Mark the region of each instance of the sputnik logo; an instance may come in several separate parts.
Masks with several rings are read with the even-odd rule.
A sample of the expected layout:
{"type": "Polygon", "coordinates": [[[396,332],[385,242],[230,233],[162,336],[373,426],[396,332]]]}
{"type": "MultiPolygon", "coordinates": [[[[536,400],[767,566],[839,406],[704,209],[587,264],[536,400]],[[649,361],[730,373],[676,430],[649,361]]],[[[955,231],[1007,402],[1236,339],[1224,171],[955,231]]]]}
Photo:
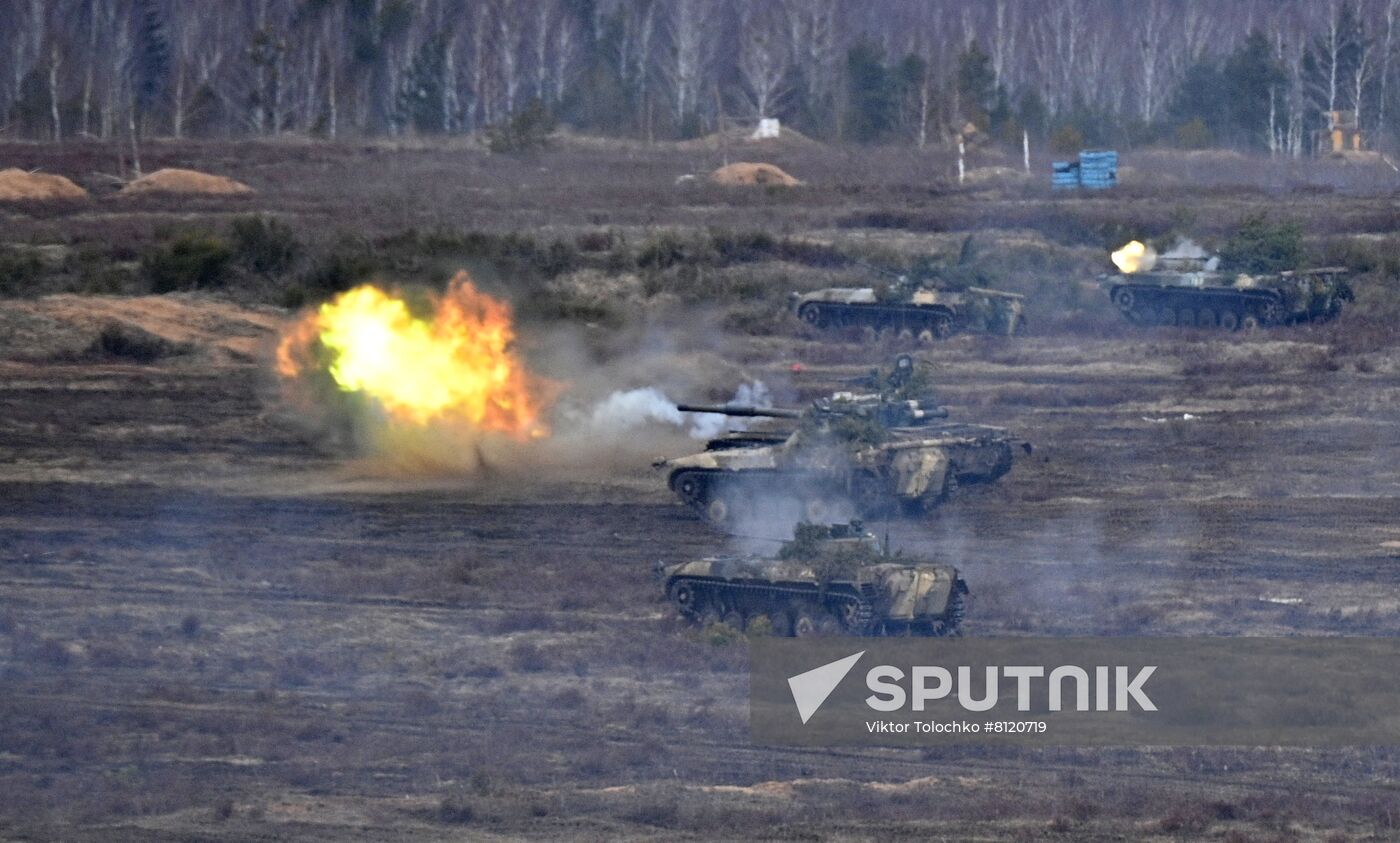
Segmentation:
{"type": "Polygon", "coordinates": [[[861,651],[854,654],[788,678],[788,683],[802,722],[804,726],[854,666],[866,651],[861,651]]]}

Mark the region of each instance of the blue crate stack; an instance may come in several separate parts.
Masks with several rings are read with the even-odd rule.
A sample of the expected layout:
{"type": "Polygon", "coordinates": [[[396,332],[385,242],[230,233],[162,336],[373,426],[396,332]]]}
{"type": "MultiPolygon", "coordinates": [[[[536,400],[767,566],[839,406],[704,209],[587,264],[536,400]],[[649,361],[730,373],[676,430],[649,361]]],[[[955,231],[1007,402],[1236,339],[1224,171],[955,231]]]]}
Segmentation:
{"type": "Polygon", "coordinates": [[[1052,189],[1069,189],[1078,188],[1080,181],[1080,166],[1078,162],[1052,162],[1052,189]]]}
{"type": "Polygon", "coordinates": [[[1078,161],[1052,162],[1052,188],[1057,189],[1105,189],[1115,186],[1117,182],[1118,156],[1117,151],[1081,151],[1078,161]]]}
{"type": "Polygon", "coordinates": [[[1116,151],[1082,151],[1079,156],[1079,173],[1081,186],[1088,189],[1105,189],[1115,186],[1117,181],[1118,155],[1116,151]]]}

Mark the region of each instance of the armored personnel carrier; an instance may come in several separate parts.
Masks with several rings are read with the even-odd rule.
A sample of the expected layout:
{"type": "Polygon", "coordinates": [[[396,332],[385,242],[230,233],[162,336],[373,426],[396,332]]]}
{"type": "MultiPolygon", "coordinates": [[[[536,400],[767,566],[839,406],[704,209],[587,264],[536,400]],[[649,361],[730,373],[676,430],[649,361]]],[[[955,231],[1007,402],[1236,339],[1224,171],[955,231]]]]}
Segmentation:
{"type": "Polygon", "coordinates": [[[1344,268],[1331,267],[1266,274],[1250,274],[1221,271],[1219,258],[1199,253],[1169,254],[1138,260],[1145,248],[1135,241],[1113,255],[1123,273],[1102,277],[1112,302],[1129,321],[1141,325],[1170,325],[1237,330],[1334,318],[1353,297],[1344,268]],[[1125,250],[1135,257],[1125,259],[1125,250]]]}
{"type": "Polygon", "coordinates": [[[799,519],[826,522],[844,512],[867,518],[902,508],[916,512],[932,510],[962,485],[994,482],[1011,469],[1016,447],[1030,453],[1030,445],[998,427],[947,422],[947,411],[926,398],[912,397],[912,363],[904,357],[877,393],[837,392],[803,410],[733,406],[679,405],[680,411],[789,420],[792,427],[760,431],[740,431],[713,439],[701,453],[653,463],[667,472],[669,489],[716,526],[731,527],[737,518],[780,500],[797,504],[799,519]]]}
{"type": "Polygon", "coordinates": [[[1024,325],[1024,297],[1018,294],[974,286],[951,289],[930,275],[907,275],[869,267],[889,277],[888,283],[878,286],[854,288],[828,288],[793,296],[793,308],[799,319],[816,328],[870,327],[876,330],[891,330],[907,338],[917,337],[922,343],[945,338],[958,331],[972,331],[1008,335],[1016,334],[1024,325]]]}
{"type": "Polygon", "coordinates": [[[775,557],[749,556],[719,556],[658,568],[667,598],[682,615],[698,623],[724,622],[739,632],[751,627],[758,617],[767,617],[774,635],[805,637],[813,635],[905,635],[949,636],[959,634],[968,588],[956,568],[888,554],[859,521],[829,526],[798,524],[792,541],[783,543],[775,557]]]}

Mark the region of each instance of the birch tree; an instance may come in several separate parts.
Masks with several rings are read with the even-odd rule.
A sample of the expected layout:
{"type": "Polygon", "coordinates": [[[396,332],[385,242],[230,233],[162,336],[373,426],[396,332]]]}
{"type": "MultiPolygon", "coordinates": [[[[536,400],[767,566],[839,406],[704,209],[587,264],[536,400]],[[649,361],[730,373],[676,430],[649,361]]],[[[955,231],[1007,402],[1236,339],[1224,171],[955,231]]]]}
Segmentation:
{"type": "Polygon", "coordinates": [[[788,74],[789,56],[787,43],[783,39],[784,22],[781,18],[781,9],[773,6],[750,6],[740,20],[739,32],[741,40],[738,67],[749,103],[754,114],[760,119],[773,116],[777,104],[784,91],[783,86],[788,74]]]}

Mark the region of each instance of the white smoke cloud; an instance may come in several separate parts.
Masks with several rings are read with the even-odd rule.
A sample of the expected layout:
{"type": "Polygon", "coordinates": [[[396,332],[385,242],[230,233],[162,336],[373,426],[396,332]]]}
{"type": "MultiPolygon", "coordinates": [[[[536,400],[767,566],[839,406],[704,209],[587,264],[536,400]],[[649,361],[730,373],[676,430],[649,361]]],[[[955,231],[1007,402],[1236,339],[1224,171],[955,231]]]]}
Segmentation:
{"type": "MultiPolygon", "coordinates": [[[[614,391],[583,414],[583,425],[593,432],[610,433],[630,431],[652,424],[663,424],[687,428],[687,433],[694,439],[708,439],[716,437],[728,430],[746,430],[748,418],[733,418],[720,414],[684,414],[657,386],[614,391]]],[[[734,395],[727,403],[763,408],[772,407],[772,397],[768,388],[761,380],[739,385],[734,395]]]]}
{"type": "Polygon", "coordinates": [[[652,387],[613,392],[594,407],[588,416],[588,426],[595,431],[623,431],[632,430],[652,422],[666,423],[678,426],[683,425],[683,418],[675,403],[669,400],[660,390],[652,387]]]}
{"type": "Polygon", "coordinates": [[[1201,246],[1189,238],[1181,238],[1170,250],[1158,256],[1160,263],[1169,268],[1176,268],[1184,265],[1193,265],[1185,268],[1203,268],[1208,271],[1213,271],[1218,268],[1220,260],[1218,256],[1212,256],[1201,246]]]}

